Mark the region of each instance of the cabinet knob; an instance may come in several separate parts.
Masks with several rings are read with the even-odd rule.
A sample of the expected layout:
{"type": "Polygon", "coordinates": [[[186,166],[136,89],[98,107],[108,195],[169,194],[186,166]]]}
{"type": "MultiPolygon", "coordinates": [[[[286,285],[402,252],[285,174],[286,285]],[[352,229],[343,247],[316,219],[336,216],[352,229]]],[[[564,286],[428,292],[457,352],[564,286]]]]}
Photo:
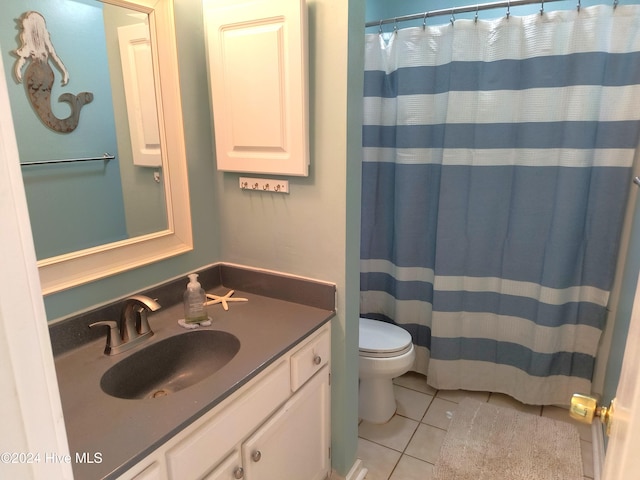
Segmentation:
{"type": "Polygon", "coordinates": [[[260,461],[261,457],[261,452],[258,450],[257,450],[253,452],[251,457],[254,462],[256,462],[260,461]]]}
{"type": "Polygon", "coordinates": [[[240,479],[244,478],[244,471],[242,467],[236,467],[233,473],[235,479],[240,479]]]}
{"type": "Polygon", "coordinates": [[[316,355],[313,360],[313,361],[315,365],[320,365],[322,361],[322,360],[321,356],[317,355],[316,355]]]}

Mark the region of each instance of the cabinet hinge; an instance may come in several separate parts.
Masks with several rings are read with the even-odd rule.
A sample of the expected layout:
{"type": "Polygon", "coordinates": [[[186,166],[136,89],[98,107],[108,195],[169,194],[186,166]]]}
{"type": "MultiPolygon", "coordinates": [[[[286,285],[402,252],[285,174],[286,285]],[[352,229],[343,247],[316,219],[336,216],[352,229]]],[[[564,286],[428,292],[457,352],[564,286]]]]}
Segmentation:
{"type": "Polygon", "coordinates": [[[331,374],[329,371],[328,375],[329,379],[328,377],[328,383],[330,387],[331,384],[331,374]]]}

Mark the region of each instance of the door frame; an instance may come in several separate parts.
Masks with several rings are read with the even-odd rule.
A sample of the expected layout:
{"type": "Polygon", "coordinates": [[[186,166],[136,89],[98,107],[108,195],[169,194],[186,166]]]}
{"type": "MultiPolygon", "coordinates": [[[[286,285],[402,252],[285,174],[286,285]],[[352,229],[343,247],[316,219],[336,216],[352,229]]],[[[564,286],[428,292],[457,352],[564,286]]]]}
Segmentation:
{"type": "Polygon", "coordinates": [[[640,275],[636,287],[630,322],[618,386],[616,391],[615,410],[605,457],[602,478],[604,480],[635,480],[640,470],[640,457],[637,452],[637,446],[640,442],[640,275]]]}
{"type": "Polygon", "coordinates": [[[66,457],[69,452],[49,333],[24,189],[3,64],[0,56],[0,263],[2,267],[0,275],[0,382],[3,386],[0,404],[3,432],[0,436],[0,451],[20,455],[15,457],[16,463],[0,462],[0,478],[49,479],[53,478],[72,479],[72,457],[66,457]],[[58,460],[46,461],[45,455],[56,455],[58,460]]]}

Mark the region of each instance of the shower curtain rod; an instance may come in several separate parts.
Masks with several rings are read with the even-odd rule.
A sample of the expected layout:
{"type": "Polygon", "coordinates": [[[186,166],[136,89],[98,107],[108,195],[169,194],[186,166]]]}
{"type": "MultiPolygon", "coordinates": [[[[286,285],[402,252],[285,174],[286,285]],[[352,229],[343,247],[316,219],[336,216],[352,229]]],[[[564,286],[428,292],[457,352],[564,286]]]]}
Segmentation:
{"type": "MultiPolygon", "coordinates": [[[[544,14],[544,4],[563,0],[512,0],[510,1],[500,1],[481,4],[470,5],[441,9],[414,14],[374,21],[366,22],[364,27],[381,26],[387,24],[413,20],[422,19],[426,22],[427,18],[444,15],[453,15],[461,13],[477,12],[483,10],[502,8],[507,8],[507,15],[509,15],[509,8],[525,5],[536,4],[541,4],[540,14],[544,14]]],[[[618,0],[614,0],[613,5],[614,9],[618,5],[618,0]]],[[[580,10],[580,0],[577,0],[577,9],[580,10]]]]}

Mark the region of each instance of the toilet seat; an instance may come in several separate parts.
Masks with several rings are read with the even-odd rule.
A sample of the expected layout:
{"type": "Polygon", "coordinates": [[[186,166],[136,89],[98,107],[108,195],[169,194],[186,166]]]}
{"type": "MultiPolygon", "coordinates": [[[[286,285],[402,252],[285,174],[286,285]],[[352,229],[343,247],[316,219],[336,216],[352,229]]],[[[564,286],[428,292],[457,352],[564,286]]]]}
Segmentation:
{"type": "Polygon", "coordinates": [[[411,335],[407,331],[400,327],[386,322],[373,320],[365,318],[360,318],[359,331],[359,348],[360,356],[376,358],[387,358],[400,356],[408,352],[413,348],[411,335]]]}

